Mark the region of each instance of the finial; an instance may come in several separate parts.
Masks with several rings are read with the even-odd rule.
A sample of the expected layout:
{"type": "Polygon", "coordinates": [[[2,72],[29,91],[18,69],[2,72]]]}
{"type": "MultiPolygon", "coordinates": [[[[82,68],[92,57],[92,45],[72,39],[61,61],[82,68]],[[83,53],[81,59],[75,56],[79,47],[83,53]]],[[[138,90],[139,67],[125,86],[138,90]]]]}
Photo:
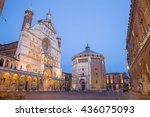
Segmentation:
{"type": "Polygon", "coordinates": [[[47,14],[46,20],[49,21],[51,20],[51,18],[50,7],[49,10],[47,14]]]}
{"type": "Polygon", "coordinates": [[[86,50],[90,50],[90,48],[87,42],[86,50]]]}
{"type": "Polygon", "coordinates": [[[48,13],[50,14],[50,7],[48,13]]]}

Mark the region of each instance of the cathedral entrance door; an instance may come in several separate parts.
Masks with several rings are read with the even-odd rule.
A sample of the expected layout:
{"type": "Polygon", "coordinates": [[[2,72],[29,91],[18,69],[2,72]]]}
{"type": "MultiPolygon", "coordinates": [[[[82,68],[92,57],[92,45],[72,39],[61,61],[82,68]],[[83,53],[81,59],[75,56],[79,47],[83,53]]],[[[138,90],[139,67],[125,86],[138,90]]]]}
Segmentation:
{"type": "Polygon", "coordinates": [[[44,72],[44,91],[46,91],[50,90],[51,81],[50,83],[51,80],[52,82],[52,77],[51,79],[52,75],[51,70],[50,69],[46,69],[44,72]]]}

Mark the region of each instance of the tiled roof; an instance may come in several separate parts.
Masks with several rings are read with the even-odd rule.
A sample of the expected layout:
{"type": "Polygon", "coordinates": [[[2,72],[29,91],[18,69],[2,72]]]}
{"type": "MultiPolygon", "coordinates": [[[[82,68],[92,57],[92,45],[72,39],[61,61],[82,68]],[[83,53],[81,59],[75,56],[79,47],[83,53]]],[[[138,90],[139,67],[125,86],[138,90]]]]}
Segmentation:
{"type": "Polygon", "coordinates": [[[88,43],[84,51],[78,54],[99,54],[99,53],[92,51],[88,45],[88,43]]]}

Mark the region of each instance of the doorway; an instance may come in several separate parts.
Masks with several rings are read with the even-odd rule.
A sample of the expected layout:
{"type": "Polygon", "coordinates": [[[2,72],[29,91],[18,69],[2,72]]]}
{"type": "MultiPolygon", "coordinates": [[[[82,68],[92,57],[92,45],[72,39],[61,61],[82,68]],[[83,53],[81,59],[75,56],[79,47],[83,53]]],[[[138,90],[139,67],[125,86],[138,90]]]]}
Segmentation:
{"type": "Polygon", "coordinates": [[[85,81],[84,79],[83,79],[80,80],[81,90],[84,91],[86,87],[85,84],[86,86],[85,81]]]}

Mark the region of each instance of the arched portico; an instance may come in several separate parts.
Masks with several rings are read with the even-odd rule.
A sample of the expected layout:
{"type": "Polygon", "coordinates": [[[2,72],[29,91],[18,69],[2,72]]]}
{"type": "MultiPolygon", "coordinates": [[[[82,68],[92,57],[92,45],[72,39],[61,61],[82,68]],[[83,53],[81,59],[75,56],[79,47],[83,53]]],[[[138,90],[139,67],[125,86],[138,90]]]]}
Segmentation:
{"type": "Polygon", "coordinates": [[[25,75],[21,75],[19,82],[18,90],[24,91],[25,89],[26,77],[25,75]]]}
{"type": "Polygon", "coordinates": [[[50,69],[46,69],[44,72],[44,91],[48,91],[51,87],[52,75],[52,73],[50,69]]]}
{"type": "Polygon", "coordinates": [[[16,91],[18,87],[18,84],[19,78],[18,74],[13,74],[12,78],[11,83],[10,89],[13,91],[16,91]]]}
{"type": "Polygon", "coordinates": [[[34,77],[32,83],[32,90],[35,90],[33,91],[37,90],[37,81],[38,81],[36,77],[34,77]]]}
{"type": "Polygon", "coordinates": [[[25,90],[26,89],[28,91],[32,90],[32,77],[30,76],[28,76],[26,82],[25,90]]]}
{"type": "Polygon", "coordinates": [[[10,80],[10,72],[9,74],[8,72],[3,75],[2,83],[4,90],[9,90],[10,82],[11,78],[10,80]]]}

